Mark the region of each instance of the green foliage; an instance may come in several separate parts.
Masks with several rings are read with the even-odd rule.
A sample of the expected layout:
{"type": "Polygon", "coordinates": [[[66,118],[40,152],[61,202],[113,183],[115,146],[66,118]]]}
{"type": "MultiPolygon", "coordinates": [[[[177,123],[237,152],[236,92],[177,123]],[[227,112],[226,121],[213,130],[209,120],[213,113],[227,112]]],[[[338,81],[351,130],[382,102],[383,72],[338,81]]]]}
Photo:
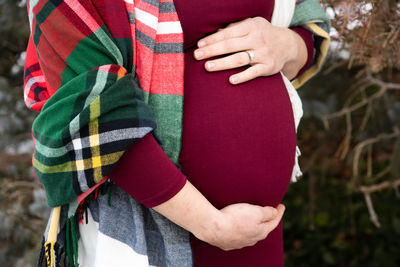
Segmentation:
{"type": "MultiPolygon", "coordinates": [[[[339,68],[326,75],[321,74],[300,90],[305,112],[298,138],[302,152],[301,165],[305,174],[301,180],[291,185],[284,200],[287,208],[283,224],[284,229],[285,265],[289,267],[314,266],[400,266],[400,196],[391,188],[372,193],[371,198],[382,228],[377,228],[371,221],[363,194],[352,185],[352,161],[354,145],[380,132],[391,131],[390,117],[384,111],[391,107],[378,100],[374,106],[374,115],[364,131],[355,134],[347,157],[342,160],[335,154],[345,135],[346,127],[343,117],[330,122],[330,129],[325,129],[321,119],[324,115],[340,110],[350,92],[347,91],[351,84],[356,82],[355,74],[357,70],[350,71],[345,68],[339,68]]],[[[364,176],[363,172],[357,184],[372,184],[380,181],[375,175],[392,163],[394,172],[399,170],[399,140],[394,147],[394,139],[378,144],[374,147],[372,176],[364,176]]],[[[365,112],[353,113],[353,126],[356,130],[365,112]]],[[[399,94],[395,92],[390,97],[395,102],[400,100],[399,94]]],[[[359,168],[365,170],[367,163],[363,157],[359,168]]],[[[370,86],[371,94],[376,93],[376,86],[370,86]]],[[[400,75],[395,72],[393,76],[400,75]]]]}
{"type": "Polygon", "coordinates": [[[382,227],[378,229],[370,222],[363,196],[359,193],[348,194],[345,184],[334,183],[335,177],[319,178],[312,181],[306,176],[304,180],[292,185],[285,199],[285,203],[288,208],[286,212],[284,222],[285,266],[307,267],[312,266],[400,266],[400,254],[398,250],[400,246],[400,205],[392,205],[399,201],[394,192],[389,190],[376,195],[376,210],[380,217],[382,227]],[[309,195],[309,187],[311,182],[315,183],[315,198],[312,205],[309,195]],[[313,211],[309,209],[315,204],[313,211]],[[302,197],[302,201],[297,200],[302,197]]]}

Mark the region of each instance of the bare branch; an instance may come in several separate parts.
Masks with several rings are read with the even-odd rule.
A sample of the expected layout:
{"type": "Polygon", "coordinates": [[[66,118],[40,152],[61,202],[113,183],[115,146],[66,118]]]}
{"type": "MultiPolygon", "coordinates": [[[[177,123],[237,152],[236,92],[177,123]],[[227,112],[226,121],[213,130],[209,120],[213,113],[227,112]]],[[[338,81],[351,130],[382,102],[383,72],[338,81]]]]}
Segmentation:
{"type": "Polygon", "coordinates": [[[400,131],[396,128],[395,128],[393,133],[387,134],[381,134],[377,136],[374,138],[370,138],[356,145],[355,149],[353,164],[353,177],[358,177],[359,175],[359,159],[362,152],[365,147],[384,140],[395,138],[400,136],[400,131]]]}
{"type": "Polygon", "coordinates": [[[362,120],[359,130],[362,131],[364,130],[371,115],[372,111],[372,103],[369,103],[367,106],[367,108],[362,120]]]}
{"type": "Polygon", "coordinates": [[[368,80],[382,88],[396,90],[400,90],[400,83],[385,82],[379,79],[373,77],[369,74],[367,78],[368,80]]]}
{"type": "Polygon", "coordinates": [[[364,196],[367,206],[370,215],[370,219],[374,224],[377,228],[381,228],[379,227],[381,226],[379,222],[378,217],[374,209],[373,204],[371,200],[370,194],[364,194],[364,196]]]}
{"type": "Polygon", "coordinates": [[[386,175],[390,173],[391,169],[391,165],[387,165],[384,169],[377,174],[375,175],[376,179],[380,179],[386,175]]]}
{"type": "Polygon", "coordinates": [[[378,184],[371,185],[367,186],[360,186],[358,190],[364,194],[368,194],[381,191],[387,188],[396,188],[400,186],[400,179],[395,179],[397,180],[389,181],[385,181],[378,184]]]}
{"type": "Polygon", "coordinates": [[[367,172],[366,176],[369,177],[371,177],[373,172],[372,155],[372,151],[373,145],[369,145],[368,147],[368,151],[367,166],[367,172]]]}
{"type": "Polygon", "coordinates": [[[359,190],[363,193],[370,216],[370,219],[373,224],[378,228],[380,228],[381,224],[380,223],[377,215],[374,209],[372,201],[370,195],[372,193],[384,190],[384,189],[392,187],[396,190],[397,190],[400,185],[400,179],[396,179],[398,180],[390,181],[386,181],[379,184],[372,185],[368,186],[360,186],[359,190]]]}
{"type": "Polygon", "coordinates": [[[349,107],[346,107],[339,111],[334,113],[328,114],[323,117],[323,119],[327,120],[340,117],[352,112],[362,107],[367,104],[368,104],[376,99],[381,97],[385,94],[387,90],[386,87],[384,87],[379,89],[379,91],[367,98],[349,107]]]}
{"type": "Polygon", "coordinates": [[[352,135],[352,128],[351,113],[347,113],[346,116],[346,133],[345,137],[342,142],[336,154],[340,153],[340,159],[342,160],[346,157],[350,147],[352,135]]]}

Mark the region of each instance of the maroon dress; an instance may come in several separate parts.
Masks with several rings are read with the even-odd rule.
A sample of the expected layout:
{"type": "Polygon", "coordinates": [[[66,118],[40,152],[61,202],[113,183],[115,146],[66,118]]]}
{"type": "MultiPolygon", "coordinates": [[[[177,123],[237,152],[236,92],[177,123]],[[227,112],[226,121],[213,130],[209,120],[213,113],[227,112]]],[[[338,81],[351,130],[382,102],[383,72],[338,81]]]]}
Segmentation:
{"type": "MultiPolygon", "coordinates": [[[[229,76],[248,67],[211,73],[204,69],[204,61],[194,60],[193,52],[199,39],[214,32],[232,22],[243,20],[249,17],[262,16],[269,20],[273,9],[273,0],[260,0],[252,1],[232,0],[226,1],[204,0],[199,1],[175,0],[176,9],[183,28],[185,48],[184,107],[182,148],[180,158],[182,171],[196,188],[218,209],[230,204],[243,202],[260,205],[277,206],[281,201],[289,183],[294,163],[296,139],[292,109],[288,94],[280,74],[254,80],[235,86],[228,83],[229,76]]],[[[280,225],[264,240],[259,242],[254,246],[227,252],[199,240],[193,236],[191,240],[193,251],[194,266],[283,266],[282,230],[280,225]]]]}
{"type": "MultiPolygon", "coordinates": [[[[183,186],[187,178],[215,207],[220,208],[230,204],[243,202],[260,205],[276,206],[281,202],[289,183],[294,163],[296,140],[293,115],[290,100],[280,74],[258,78],[239,85],[231,85],[228,80],[229,76],[247,68],[248,66],[236,69],[217,72],[207,72],[204,67],[205,60],[199,61],[194,59],[193,54],[198,40],[233,22],[260,15],[270,21],[274,0],[241,1],[237,0],[222,1],[208,0],[191,1],[185,0],[174,0],[175,5],[183,29],[185,50],[184,102],[182,148],[180,156],[181,172],[170,161],[151,135],[148,135],[126,152],[110,176],[113,181],[149,208],[162,203],[177,193],[183,186]]],[[[231,266],[283,266],[282,227],[281,223],[266,239],[259,242],[254,246],[232,251],[224,251],[199,240],[192,235],[191,239],[194,267],[231,266]]],[[[313,48],[311,34],[302,28],[295,28],[307,45],[309,56],[304,70],[311,61],[313,48]]]]}

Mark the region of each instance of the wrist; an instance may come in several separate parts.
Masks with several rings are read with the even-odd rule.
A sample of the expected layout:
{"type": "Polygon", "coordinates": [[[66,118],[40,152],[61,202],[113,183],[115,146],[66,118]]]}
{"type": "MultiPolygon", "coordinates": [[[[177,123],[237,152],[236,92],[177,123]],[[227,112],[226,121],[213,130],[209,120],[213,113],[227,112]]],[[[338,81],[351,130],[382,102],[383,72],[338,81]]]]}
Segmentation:
{"type": "Polygon", "coordinates": [[[205,242],[214,244],[218,241],[224,227],[226,218],[223,216],[222,212],[213,206],[188,180],[184,186],[177,194],[167,201],[157,206],[153,207],[153,209],[166,217],[170,220],[193,234],[199,239],[205,242]]]}
{"type": "Polygon", "coordinates": [[[296,32],[290,29],[286,29],[288,30],[288,40],[287,44],[290,44],[287,48],[288,52],[288,58],[283,67],[282,71],[290,80],[294,78],[300,70],[307,62],[307,48],[305,43],[301,36],[296,32]]]}
{"type": "Polygon", "coordinates": [[[219,238],[221,232],[226,228],[227,222],[227,221],[224,215],[220,210],[216,209],[212,211],[202,223],[198,225],[198,228],[191,231],[197,238],[201,240],[210,244],[212,244],[216,243],[219,238]]]}

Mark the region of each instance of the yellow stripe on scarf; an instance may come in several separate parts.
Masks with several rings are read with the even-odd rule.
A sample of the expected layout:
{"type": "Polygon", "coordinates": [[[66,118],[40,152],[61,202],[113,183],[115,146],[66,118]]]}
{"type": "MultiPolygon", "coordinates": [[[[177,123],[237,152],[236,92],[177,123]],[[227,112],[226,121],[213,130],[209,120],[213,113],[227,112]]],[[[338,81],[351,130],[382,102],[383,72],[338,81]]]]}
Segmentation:
{"type": "Polygon", "coordinates": [[[53,210],[51,216],[50,226],[48,234],[47,240],[44,245],[45,249],[46,259],[46,266],[49,267],[53,267],[54,265],[54,254],[55,256],[54,250],[54,246],[57,239],[58,229],[61,207],[59,206],[60,207],[53,208],[53,210]]]}
{"type": "Polygon", "coordinates": [[[321,28],[315,23],[307,23],[306,26],[311,29],[314,33],[315,34],[323,38],[320,48],[321,53],[317,59],[315,64],[308,69],[300,76],[294,81],[292,82],[293,86],[297,89],[301,86],[318,72],[324,61],[326,57],[329,48],[330,38],[329,34],[321,28]]]}

